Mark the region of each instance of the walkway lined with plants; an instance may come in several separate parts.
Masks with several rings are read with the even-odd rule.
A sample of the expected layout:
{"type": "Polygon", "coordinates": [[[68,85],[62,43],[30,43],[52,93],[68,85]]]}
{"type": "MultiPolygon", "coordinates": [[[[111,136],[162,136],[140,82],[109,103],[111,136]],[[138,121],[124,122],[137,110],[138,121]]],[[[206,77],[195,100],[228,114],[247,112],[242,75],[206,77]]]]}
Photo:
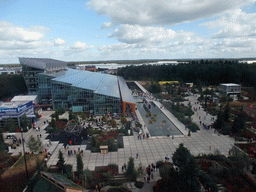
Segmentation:
{"type": "MultiPolygon", "coordinates": [[[[134,156],[138,153],[138,158],[135,158],[135,165],[138,166],[141,162],[143,166],[147,166],[149,164],[157,162],[159,160],[163,160],[167,155],[171,156],[176,149],[180,143],[184,143],[184,146],[188,148],[191,152],[191,154],[196,155],[204,153],[211,153],[218,152],[228,156],[229,149],[234,145],[234,139],[227,136],[215,134],[213,130],[207,130],[202,128],[201,125],[201,130],[196,133],[192,133],[191,136],[175,137],[174,138],[170,137],[156,138],[149,137],[149,139],[144,139],[138,140],[138,133],[135,131],[133,136],[123,136],[124,144],[124,148],[118,149],[118,152],[110,152],[107,154],[92,153],[92,152],[86,149],[86,145],[71,145],[70,149],[74,150],[74,149],[78,150],[79,147],[84,152],[82,157],[85,169],[87,166],[91,171],[97,166],[102,166],[107,165],[110,163],[115,163],[119,166],[119,170],[121,170],[121,167],[128,161],[129,157],[134,156]]],[[[76,159],[75,155],[68,155],[68,149],[65,150],[62,144],[59,144],[48,162],[48,166],[50,165],[54,165],[57,163],[58,157],[57,159],[59,149],[62,151],[67,164],[72,164],[75,171],[76,159]]],[[[44,112],[37,125],[43,127],[43,123],[46,119],[50,119],[48,112],[44,112]]],[[[39,133],[34,130],[29,130],[25,135],[25,140],[31,135],[35,136],[39,133]]],[[[41,127],[42,140],[44,144],[49,141],[44,140],[46,135],[41,127]]],[[[192,117],[194,122],[200,123],[196,112],[192,117]]],[[[192,105],[194,100],[196,100],[196,96],[189,96],[192,105]]],[[[207,115],[206,122],[211,123],[211,118],[207,115]]],[[[20,146],[15,152],[21,152],[22,148],[20,146]]],[[[202,111],[197,114],[203,116],[205,112],[202,111]]],[[[169,118],[173,118],[171,115],[169,118]]]]}

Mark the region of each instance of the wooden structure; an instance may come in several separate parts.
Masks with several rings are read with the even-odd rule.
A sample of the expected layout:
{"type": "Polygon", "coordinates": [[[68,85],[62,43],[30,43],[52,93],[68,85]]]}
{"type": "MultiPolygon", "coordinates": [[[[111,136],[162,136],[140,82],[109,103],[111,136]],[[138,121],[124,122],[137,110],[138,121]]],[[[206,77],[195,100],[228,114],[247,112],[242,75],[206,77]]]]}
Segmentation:
{"type": "Polygon", "coordinates": [[[108,146],[107,145],[104,145],[100,146],[100,153],[103,154],[107,154],[108,152],[108,146]]]}

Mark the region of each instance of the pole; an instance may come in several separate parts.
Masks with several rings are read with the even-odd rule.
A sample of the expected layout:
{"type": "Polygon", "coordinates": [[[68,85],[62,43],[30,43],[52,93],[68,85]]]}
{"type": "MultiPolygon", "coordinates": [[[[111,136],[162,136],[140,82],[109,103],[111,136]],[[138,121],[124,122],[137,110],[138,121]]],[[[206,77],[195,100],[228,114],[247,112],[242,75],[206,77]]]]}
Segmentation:
{"type": "Polygon", "coordinates": [[[27,182],[27,184],[29,180],[28,175],[27,165],[26,161],[26,157],[25,154],[26,156],[25,150],[23,136],[23,132],[22,134],[23,130],[20,125],[20,121],[19,116],[18,114],[18,122],[19,126],[21,129],[21,133],[23,148],[24,159],[26,174],[27,182]]]}

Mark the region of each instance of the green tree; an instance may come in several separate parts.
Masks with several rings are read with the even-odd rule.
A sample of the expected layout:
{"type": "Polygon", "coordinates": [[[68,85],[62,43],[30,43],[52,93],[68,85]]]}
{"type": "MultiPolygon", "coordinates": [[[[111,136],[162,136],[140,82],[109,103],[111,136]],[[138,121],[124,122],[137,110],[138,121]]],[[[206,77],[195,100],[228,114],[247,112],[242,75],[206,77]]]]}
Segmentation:
{"type": "Polygon", "coordinates": [[[224,122],[228,122],[230,117],[230,111],[229,102],[225,108],[223,115],[224,118],[224,122]]]}
{"type": "Polygon", "coordinates": [[[80,117],[84,120],[88,119],[87,118],[87,114],[83,112],[83,114],[82,112],[80,117]]]}
{"type": "Polygon", "coordinates": [[[118,127],[117,126],[116,120],[112,119],[111,122],[110,122],[112,127],[114,128],[118,127]]]}
{"type": "Polygon", "coordinates": [[[55,125],[56,122],[54,118],[52,118],[51,121],[51,126],[52,128],[56,128],[56,123],[55,125]]]}
{"type": "Polygon", "coordinates": [[[61,115],[65,113],[65,109],[63,108],[58,108],[55,112],[56,114],[61,115]]]}
{"type": "Polygon", "coordinates": [[[113,138],[109,138],[108,141],[108,147],[109,151],[116,151],[117,149],[116,145],[114,143],[114,138],[112,137],[113,138]]]}
{"type": "Polygon", "coordinates": [[[86,182],[90,185],[94,180],[94,176],[92,172],[87,168],[86,168],[84,172],[86,176],[86,182]]]}
{"type": "Polygon", "coordinates": [[[63,176],[63,172],[65,168],[65,161],[63,156],[63,152],[62,154],[61,150],[59,150],[58,159],[57,165],[58,165],[60,172],[61,170],[61,172],[63,176]]]}
{"type": "Polygon", "coordinates": [[[231,130],[233,134],[238,133],[239,131],[244,129],[245,125],[246,118],[246,114],[244,113],[243,106],[241,106],[241,107],[238,114],[235,118],[232,126],[232,130],[231,130]]]}
{"type": "Polygon", "coordinates": [[[187,148],[185,148],[183,143],[181,143],[174,153],[172,158],[174,165],[178,166],[180,170],[178,177],[179,177],[178,182],[179,182],[179,186],[182,191],[195,191],[195,192],[199,190],[200,185],[197,179],[199,169],[198,168],[195,158],[192,156],[187,148]]]}
{"type": "Polygon", "coordinates": [[[130,179],[131,181],[135,182],[137,177],[137,173],[135,169],[134,162],[134,158],[130,157],[128,163],[127,169],[125,173],[126,177],[130,179]]]}
{"type": "Polygon", "coordinates": [[[123,116],[121,119],[121,122],[123,125],[126,124],[127,120],[126,117],[123,116]]]}
{"type": "Polygon", "coordinates": [[[148,89],[149,91],[150,92],[156,94],[161,92],[161,87],[159,83],[157,82],[153,83],[152,81],[151,84],[148,89]]]}
{"type": "Polygon", "coordinates": [[[18,128],[16,124],[15,126],[15,123],[13,119],[12,118],[8,118],[7,122],[4,127],[6,131],[7,130],[10,132],[15,132],[17,129],[18,128]]]}
{"type": "Polygon", "coordinates": [[[214,128],[219,130],[222,129],[224,123],[224,119],[222,111],[220,110],[217,115],[217,119],[215,121],[213,125],[214,128]]]}
{"type": "Polygon", "coordinates": [[[31,122],[27,117],[25,113],[21,118],[22,119],[21,123],[21,127],[22,127],[24,132],[28,131],[27,130],[27,128],[31,128],[32,126],[31,122]]]}
{"type": "Polygon", "coordinates": [[[36,139],[31,135],[27,143],[27,147],[29,148],[32,153],[36,153],[42,151],[42,147],[43,148],[41,140],[38,138],[36,139]]]}
{"type": "Polygon", "coordinates": [[[0,128],[0,152],[3,152],[5,149],[5,145],[3,136],[2,131],[0,128]]]}
{"type": "Polygon", "coordinates": [[[81,155],[79,154],[76,155],[77,161],[77,165],[76,169],[77,167],[77,172],[79,176],[80,179],[82,179],[83,175],[83,170],[84,166],[81,155]]]}
{"type": "Polygon", "coordinates": [[[56,121],[59,121],[59,115],[56,111],[54,114],[54,116],[56,121]]]}
{"type": "Polygon", "coordinates": [[[107,118],[104,114],[102,117],[102,121],[105,122],[107,122],[108,119],[107,118]]]}

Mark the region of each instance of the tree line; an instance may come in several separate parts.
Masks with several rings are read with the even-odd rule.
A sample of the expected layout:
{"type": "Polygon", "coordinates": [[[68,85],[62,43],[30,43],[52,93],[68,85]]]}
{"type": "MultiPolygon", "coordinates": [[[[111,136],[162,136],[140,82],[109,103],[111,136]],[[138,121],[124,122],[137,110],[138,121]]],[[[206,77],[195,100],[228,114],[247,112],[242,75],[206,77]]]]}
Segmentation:
{"type": "Polygon", "coordinates": [[[255,76],[256,72],[256,65],[241,64],[236,60],[200,60],[196,61],[192,60],[187,63],[182,63],[175,65],[168,64],[164,65],[152,65],[132,66],[128,66],[118,69],[118,75],[123,77],[128,80],[140,80],[163,81],[173,81],[190,82],[195,84],[214,85],[218,85],[221,83],[238,83],[243,85],[256,87],[256,80],[255,76]]]}
{"type": "Polygon", "coordinates": [[[23,77],[21,74],[17,75],[11,75],[3,74],[1,75],[0,76],[0,100],[3,100],[12,97],[16,95],[25,94],[27,94],[27,88],[23,77]]]}

